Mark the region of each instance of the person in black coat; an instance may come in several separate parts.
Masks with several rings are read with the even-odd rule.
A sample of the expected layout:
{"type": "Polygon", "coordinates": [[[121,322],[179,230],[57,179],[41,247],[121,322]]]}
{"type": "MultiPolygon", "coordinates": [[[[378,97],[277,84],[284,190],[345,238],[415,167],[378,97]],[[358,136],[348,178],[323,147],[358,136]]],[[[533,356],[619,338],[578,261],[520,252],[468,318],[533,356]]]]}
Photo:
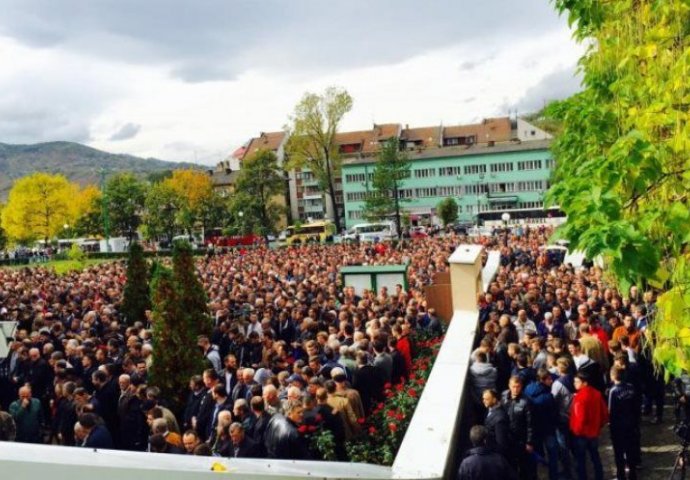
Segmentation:
{"type": "Polygon", "coordinates": [[[252,411],[256,419],[252,434],[252,438],[257,445],[261,453],[260,458],[265,455],[264,445],[265,433],[272,416],[265,410],[265,405],[262,397],[254,397],[251,399],[250,406],[252,411]]]}
{"type": "Polygon", "coordinates": [[[483,403],[487,410],[487,414],[484,423],[488,436],[488,447],[510,459],[512,444],[510,430],[510,423],[507,415],[500,403],[498,394],[495,390],[490,389],[483,391],[482,398],[483,403]]]}
{"type": "Polygon", "coordinates": [[[378,368],[368,364],[368,354],[362,350],[357,353],[357,369],[354,374],[353,383],[353,388],[359,392],[361,398],[365,413],[369,414],[373,408],[373,405],[377,402],[383,401],[384,397],[384,383],[383,372],[378,368]]]}
{"type": "Polygon", "coordinates": [[[242,424],[238,422],[235,422],[230,425],[229,430],[231,440],[230,457],[239,458],[260,458],[262,453],[258,444],[249,436],[245,434],[245,430],[242,424]]]}
{"type": "Polygon", "coordinates": [[[99,408],[97,412],[103,419],[108,430],[113,437],[117,437],[118,420],[117,416],[119,393],[119,387],[114,378],[108,378],[107,374],[100,370],[98,370],[92,374],[92,382],[95,388],[94,395],[98,402],[99,408]]]}
{"type": "Polygon", "coordinates": [[[484,426],[476,425],[470,431],[470,438],[473,448],[468,451],[466,456],[460,465],[457,480],[484,480],[488,479],[517,480],[518,478],[516,471],[510,465],[503,455],[497,453],[487,445],[488,431],[484,426]]]}
{"type": "Polygon", "coordinates": [[[131,451],[144,451],[146,447],[147,430],[146,419],[142,410],[142,402],[136,395],[136,388],[131,382],[129,375],[124,374],[119,377],[119,386],[122,393],[119,398],[117,411],[119,422],[119,448],[131,451]]]}
{"type": "Polygon", "coordinates": [[[202,378],[200,375],[195,375],[191,377],[189,385],[190,391],[188,395],[183,414],[183,425],[182,430],[185,431],[193,428],[192,421],[193,418],[198,416],[202,401],[206,392],[202,378]]]}
{"type": "Polygon", "coordinates": [[[503,394],[501,403],[507,414],[509,421],[513,452],[513,457],[516,461],[521,479],[531,479],[536,478],[536,464],[533,458],[532,454],[534,447],[534,432],[532,414],[532,407],[530,402],[523,392],[523,384],[519,376],[512,376],[509,382],[509,389],[503,394]]]}
{"type": "Polygon", "coordinates": [[[303,438],[299,435],[298,426],[303,423],[304,409],[301,402],[297,400],[290,400],[286,407],[286,416],[279,414],[275,414],[269,423],[265,437],[265,446],[268,458],[284,459],[291,460],[307,460],[311,457],[303,438]]]}
{"type": "Polygon", "coordinates": [[[634,480],[636,467],[639,460],[640,431],[639,424],[639,405],[634,388],[631,384],[623,382],[623,369],[615,366],[611,370],[611,378],[613,385],[608,394],[608,402],[610,425],[610,431],[617,471],[617,479],[626,480],[626,464],[629,468],[630,478],[634,480]]]}
{"type": "Polygon", "coordinates": [[[203,372],[203,382],[207,390],[200,402],[199,408],[194,427],[203,443],[211,436],[213,426],[213,415],[216,404],[213,395],[213,388],[219,384],[219,378],[217,373],[212,367],[203,372]]]}

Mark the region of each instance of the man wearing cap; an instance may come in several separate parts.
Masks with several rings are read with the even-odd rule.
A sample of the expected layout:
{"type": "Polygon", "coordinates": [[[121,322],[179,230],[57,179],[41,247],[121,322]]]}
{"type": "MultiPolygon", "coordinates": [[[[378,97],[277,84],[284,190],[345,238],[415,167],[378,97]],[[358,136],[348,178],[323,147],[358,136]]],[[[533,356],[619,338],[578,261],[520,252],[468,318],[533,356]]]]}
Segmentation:
{"type": "Polygon", "coordinates": [[[332,369],[331,374],[332,378],[336,385],[336,395],[342,396],[346,398],[352,407],[353,410],[358,419],[365,417],[365,412],[359,392],[354,389],[349,387],[344,369],[337,367],[332,369]]]}

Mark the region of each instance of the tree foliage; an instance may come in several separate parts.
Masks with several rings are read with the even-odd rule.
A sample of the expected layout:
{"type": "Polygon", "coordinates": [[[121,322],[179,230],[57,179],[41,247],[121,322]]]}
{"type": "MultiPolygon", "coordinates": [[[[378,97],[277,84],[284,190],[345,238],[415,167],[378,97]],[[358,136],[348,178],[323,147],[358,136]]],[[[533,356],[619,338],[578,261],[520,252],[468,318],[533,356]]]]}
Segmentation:
{"type": "Polygon", "coordinates": [[[327,194],[334,208],[334,222],[338,232],[341,228],[340,212],[336,212],[335,179],[340,175],[341,163],[339,152],[339,147],[336,143],[336,135],[340,124],[345,114],[351,110],[353,102],[351,96],[343,89],[335,87],[328,87],[322,95],[306,92],[296,107],[287,127],[289,136],[286,147],[290,166],[296,168],[307,168],[313,172],[321,187],[327,194]]]}
{"type": "Polygon", "coordinates": [[[212,181],[208,175],[202,172],[194,170],[174,170],[170,178],[166,179],[162,183],[170,188],[178,196],[176,218],[179,225],[184,229],[189,232],[193,229],[195,225],[202,217],[202,210],[209,200],[213,195],[212,181]]]}
{"type": "Polygon", "coordinates": [[[12,241],[24,244],[29,244],[38,239],[48,240],[58,235],[63,229],[63,225],[72,223],[73,213],[72,202],[77,190],[77,185],[70,183],[63,175],[53,175],[46,173],[38,172],[17,180],[10,191],[7,204],[2,211],[2,226],[5,231],[12,241]]]}
{"type": "Polygon", "coordinates": [[[400,190],[405,179],[409,178],[411,165],[405,153],[400,150],[400,140],[396,137],[392,137],[384,143],[378,153],[373,175],[372,190],[366,197],[364,210],[366,218],[373,220],[394,217],[398,235],[402,234],[401,204],[410,201],[406,198],[400,198],[400,190]]]}
{"type": "MultiPolygon", "coordinates": [[[[7,247],[8,243],[8,238],[6,233],[2,226],[2,222],[0,221],[0,252],[4,250],[7,247]]],[[[0,204],[0,220],[2,219],[2,210],[3,212],[4,205],[0,204]]]]}
{"type": "Polygon", "coordinates": [[[120,173],[108,179],[105,188],[105,193],[107,200],[107,206],[110,224],[110,235],[115,236],[125,236],[130,237],[135,234],[141,222],[141,216],[145,200],[146,185],[130,173],[120,173]]]}
{"type": "Polygon", "coordinates": [[[142,246],[136,241],[129,246],[127,266],[127,280],[124,288],[122,305],[121,310],[128,324],[131,325],[138,321],[145,322],[145,312],[151,307],[149,283],[149,278],[150,270],[147,262],[144,257],[144,252],[142,246]]]}
{"type": "Polygon", "coordinates": [[[189,244],[185,242],[175,243],[173,254],[173,271],[159,264],[155,270],[152,286],[152,304],[154,360],[151,369],[151,384],[159,387],[165,397],[172,400],[174,410],[179,411],[185,402],[188,383],[191,376],[200,372],[204,367],[203,358],[198,350],[189,346],[196,345],[198,335],[202,333],[210,333],[211,325],[207,310],[205,294],[197,277],[189,244]]]}
{"type": "Polygon", "coordinates": [[[78,236],[94,236],[103,235],[102,198],[102,194],[99,188],[94,185],[88,185],[80,190],[74,200],[74,219],[73,231],[78,236]]]}
{"type": "Polygon", "coordinates": [[[236,185],[236,197],[233,201],[233,210],[243,210],[243,220],[254,222],[253,228],[254,232],[266,235],[275,231],[280,215],[284,208],[275,201],[275,197],[285,193],[285,182],[275,154],[267,150],[260,150],[244,160],[236,185]]]}
{"type": "Polygon", "coordinates": [[[168,183],[164,181],[152,185],[148,191],[145,202],[145,214],[143,219],[145,226],[146,238],[153,239],[159,237],[172,237],[177,227],[177,222],[176,215],[180,208],[179,204],[181,200],[176,193],[168,183]]]}
{"type": "Polygon", "coordinates": [[[650,330],[655,358],[673,374],[690,370],[690,272],[687,265],[690,254],[690,205],[688,199],[690,188],[690,85],[687,79],[690,72],[690,5],[685,1],[614,0],[609,2],[556,0],[556,8],[568,14],[570,25],[576,25],[576,38],[590,45],[580,64],[584,77],[584,90],[567,100],[550,106],[548,113],[563,122],[564,127],[553,148],[557,163],[554,181],[547,199],[552,204],[558,204],[569,217],[561,234],[570,239],[574,248],[583,249],[590,258],[602,254],[624,292],[634,283],[659,287],[666,291],[658,300],[659,313],[650,330]]]}
{"type": "Polygon", "coordinates": [[[457,221],[458,217],[458,205],[456,201],[453,197],[446,197],[437,204],[436,210],[438,215],[441,219],[444,226],[451,224],[457,221]]]}

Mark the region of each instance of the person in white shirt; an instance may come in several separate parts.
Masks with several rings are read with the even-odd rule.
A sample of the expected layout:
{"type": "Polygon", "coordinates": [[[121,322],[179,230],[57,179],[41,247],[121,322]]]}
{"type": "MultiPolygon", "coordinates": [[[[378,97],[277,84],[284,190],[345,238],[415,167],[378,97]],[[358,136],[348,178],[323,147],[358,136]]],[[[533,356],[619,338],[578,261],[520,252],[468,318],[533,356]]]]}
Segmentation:
{"type": "Polygon", "coordinates": [[[518,311],[517,318],[514,323],[518,336],[519,342],[522,342],[524,337],[527,332],[537,333],[537,329],[535,323],[527,317],[526,310],[522,309],[518,311]]]}

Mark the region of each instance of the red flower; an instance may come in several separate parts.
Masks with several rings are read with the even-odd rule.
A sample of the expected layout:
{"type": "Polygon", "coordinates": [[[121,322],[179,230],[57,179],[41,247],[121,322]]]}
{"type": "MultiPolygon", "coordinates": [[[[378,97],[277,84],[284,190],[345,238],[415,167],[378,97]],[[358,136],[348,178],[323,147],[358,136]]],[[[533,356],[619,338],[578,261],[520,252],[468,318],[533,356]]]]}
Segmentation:
{"type": "Polygon", "coordinates": [[[392,386],[390,382],[388,382],[384,384],[384,389],[386,389],[386,390],[391,388],[391,386],[392,386]]]}
{"type": "Polygon", "coordinates": [[[317,427],[312,425],[308,427],[308,431],[311,433],[315,432],[317,429],[317,427]]]}
{"type": "Polygon", "coordinates": [[[414,381],[416,378],[417,377],[413,374],[411,375],[410,375],[409,379],[410,381],[414,381]]]}
{"type": "Polygon", "coordinates": [[[388,424],[388,427],[391,432],[396,432],[398,427],[397,426],[395,423],[392,422],[388,424]]]}
{"type": "Polygon", "coordinates": [[[396,390],[399,392],[403,390],[403,385],[404,384],[400,383],[396,385],[396,390]]]}
{"type": "Polygon", "coordinates": [[[373,426],[370,426],[368,431],[370,435],[373,435],[377,433],[377,429],[373,426]]]}
{"type": "Polygon", "coordinates": [[[406,416],[402,413],[398,413],[396,416],[396,418],[398,421],[402,421],[405,417],[406,416]]]}
{"type": "Polygon", "coordinates": [[[365,423],[365,419],[362,417],[358,418],[357,417],[357,422],[359,425],[363,425],[365,423]]]}
{"type": "Polygon", "coordinates": [[[300,425],[298,428],[298,432],[301,434],[306,434],[308,430],[308,426],[306,425],[300,425]]]}
{"type": "Polygon", "coordinates": [[[416,385],[423,386],[425,382],[426,381],[422,378],[418,378],[416,383],[418,384],[416,385]]]}
{"type": "Polygon", "coordinates": [[[417,396],[417,391],[413,388],[409,388],[407,392],[410,397],[416,398],[417,396]]]}
{"type": "Polygon", "coordinates": [[[379,402],[376,408],[378,410],[380,410],[384,408],[384,404],[381,402],[380,404],[379,402]]]}
{"type": "Polygon", "coordinates": [[[390,419],[391,418],[395,417],[396,414],[394,410],[388,410],[387,415],[390,419]]]}

